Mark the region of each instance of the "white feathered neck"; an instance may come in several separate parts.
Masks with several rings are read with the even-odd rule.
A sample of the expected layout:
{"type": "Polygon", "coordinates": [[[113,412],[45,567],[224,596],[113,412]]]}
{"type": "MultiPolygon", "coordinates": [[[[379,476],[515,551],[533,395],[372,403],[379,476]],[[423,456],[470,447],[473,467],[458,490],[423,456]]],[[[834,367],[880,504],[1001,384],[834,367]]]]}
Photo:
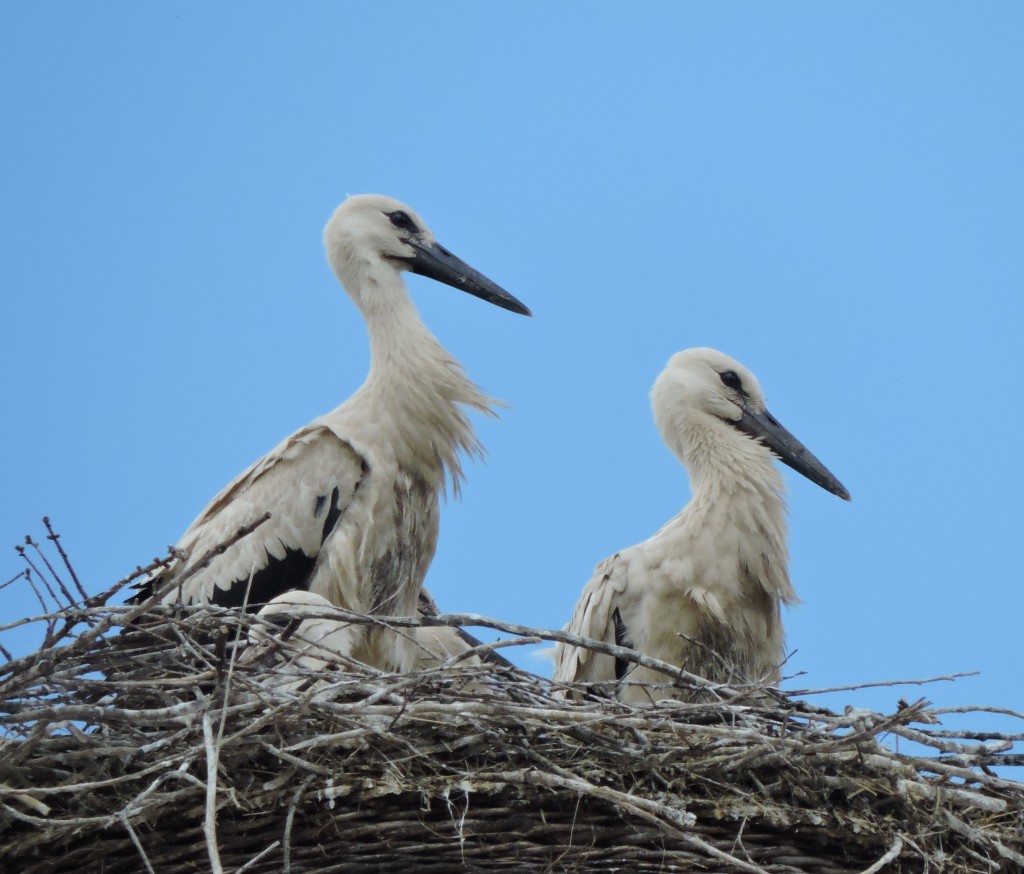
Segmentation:
{"type": "Polygon", "coordinates": [[[786,603],[799,602],[788,575],[787,516],[783,481],[772,454],[765,446],[723,422],[716,422],[712,428],[705,422],[687,424],[671,435],[666,434],[667,442],[689,471],[693,497],[676,519],[697,536],[713,535],[718,542],[692,554],[714,557],[716,561],[735,561],[737,571],[746,570],[766,592],[786,603]],[[726,540],[732,541],[735,535],[734,549],[726,549],[726,540]]]}
{"type": "MultiPolygon", "coordinates": [[[[482,457],[484,450],[474,432],[467,408],[494,416],[496,402],[465,376],[462,366],[440,344],[422,322],[399,273],[391,264],[381,261],[357,261],[353,259],[335,267],[346,289],[361,289],[359,296],[348,291],[365,317],[369,332],[371,359],[369,375],[363,385],[336,413],[345,416],[347,430],[357,430],[361,426],[386,431],[398,466],[424,478],[439,490],[450,480],[453,493],[458,496],[463,478],[462,456],[482,457]]],[[[379,433],[373,435],[377,444],[382,441],[379,433]]]]}

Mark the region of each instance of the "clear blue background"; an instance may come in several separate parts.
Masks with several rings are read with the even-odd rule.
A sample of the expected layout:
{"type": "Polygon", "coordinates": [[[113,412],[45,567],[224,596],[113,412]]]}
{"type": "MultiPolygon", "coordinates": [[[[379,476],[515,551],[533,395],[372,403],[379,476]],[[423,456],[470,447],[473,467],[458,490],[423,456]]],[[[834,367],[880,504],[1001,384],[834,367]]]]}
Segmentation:
{"type": "MultiPolygon", "coordinates": [[[[786,618],[799,688],[980,670],[981,676],[923,690],[942,706],[977,703],[1021,709],[1022,511],[1020,362],[1024,268],[1024,6],[1018,3],[803,3],[603,4],[115,3],[7,3],[0,6],[3,339],[0,355],[3,400],[0,537],[12,546],[50,514],[90,592],[99,590],[166,549],[221,486],[293,430],[339,403],[360,384],[368,367],[365,328],[322,257],[320,229],[346,193],[385,192],[413,205],[447,246],[531,305],[536,318],[523,319],[414,276],[409,283],[427,324],[484,388],[510,405],[500,420],[477,423],[491,457],[471,467],[462,503],[448,503],[429,584],[444,610],[476,612],[539,626],[561,627],[598,559],[648,536],[689,500],[687,477],[654,431],[646,393],[670,354],[687,346],[715,345],[758,373],[773,410],[852,490],[849,506],[790,473],[793,580],[804,602],[786,618]]],[[[38,610],[22,584],[0,593],[7,619],[38,610]]],[[[903,690],[881,689],[857,702],[890,710],[903,690]]],[[[13,550],[0,565],[0,582],[22,569],[13,550]]],[[[545,673],[550,666],[524,652],[521,662],[545,673]]]]}

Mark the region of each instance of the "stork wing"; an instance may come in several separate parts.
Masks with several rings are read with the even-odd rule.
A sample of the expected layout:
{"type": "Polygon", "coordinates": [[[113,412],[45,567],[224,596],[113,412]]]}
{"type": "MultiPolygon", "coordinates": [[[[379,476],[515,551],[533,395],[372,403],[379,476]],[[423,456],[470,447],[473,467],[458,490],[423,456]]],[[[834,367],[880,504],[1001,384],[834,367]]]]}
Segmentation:
{"type": "Polygon", "coordinates": [[[261,605],[289,589],[306,589],[320,549],[349,506],[369,469],[364,457],[325,424],[312,424],[293,434],[223,489],[185,532],[178,546],[189,556],[172,564],[167,570],[141,583],[133,601],[140,602],[168,578],[179,577],[232,536],[240,527],[253,523],[269,511],[271,517],[253,532],[209,560],[209,564],[188,577],[180,587],[174,587],[163,597],[163,602],[214,603],[225,606],[261,605]]]}
{"type": "MultiPolygon", "coordinates": [[[[594,575],[584,588],[570,621],[565,628],[567,632],[614,644],[626,645],[620,626],[619,606],[628,585],[628,564],[619,552],[598,564],[594,575]]],[[[553,679],[557,682],[609,683],[609,694],[622,673],[613,657],[575,646],[559,643],[556,649],[553,679]]]]}

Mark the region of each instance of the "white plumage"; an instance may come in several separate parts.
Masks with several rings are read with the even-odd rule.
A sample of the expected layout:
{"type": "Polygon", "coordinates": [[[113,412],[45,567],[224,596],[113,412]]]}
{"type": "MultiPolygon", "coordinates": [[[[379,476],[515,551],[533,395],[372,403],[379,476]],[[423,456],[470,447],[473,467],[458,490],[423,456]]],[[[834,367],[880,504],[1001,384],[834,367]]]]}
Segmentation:
{"type": "MultiPolygon", "coordinates": [[[[289,693],[312,693],[318,697],[327,695],[334,680],[332,672],[343,668],[352,655],[353,627],[326,598],[308,591],[296,590],[276,596],[257,613],[257,619],[249,633],[249,647],[242,659],[247,663],[264,663],[272,670],[261,680],[266,687],[289,693]]],[[[480,642],[460,629],[444,626],[423,626],[397,631],[409,639],[414,657],[414,670],[434,669],[456,660],[461,664],[480,666],[486,660],[477,654],[467,655],[480,642]]]]}
{"type": "MultiPolygon", "coordinates": [[[[848,500],[848,492],[828,470],[767,412],[759,382],[745,367],[716,350],[701,348],[676,353],[658,378],[651,393],[655,421],[664,440],[689,471],[693,499],[653,537],[603,560],[584,589],[567,629],[573,633],[629,647],[715,681],[777,682],[785,648],[780,606],[798,600],[789,580],[786,520],[782,478],[772,460],[775,456],[828,491],[848,500]]],[[[671,695],[671,690],[646,690],[638,684],[666,684],[665,675],[581,648],[560,644],[556,650],[555,681],[600,683],[599,690],[633,703],[671,695]]]]}
{"type": "MultiPolygon", "coordinates": [[[[426,275],[517,313],[530,314],[522,303],[440,246],[417,213],[387,196],[363,195],[347,198],[325,227],[324,242],[331,268],[366,319],[372,362],[365,383],[341,406],[291,435],[219,493],[184,534],[178,546],[187,556],[141,586],[138,602],[169,581],[184,579],[180,586],[170,585],[162,602],[264,605],[281,592],[303,588],[353,612],[415,616],[421,583],[436,549],[439,522],[439,496],[449,478],[457,494],[462,472],[460,456],[480,451],[466,408],[492,414],[491,402],[423,325],[399,275],[404,269],[426,275]],[[194,574],[189,568],[242,527],[256,521],[267,511],[271,518],[194,574]]],[[[351,656],[386,670],[409,670],[416,659],[407,640],[379,629],[352,628],[351,656]]]]}
{"type": "Polygon", "coordinates": [[[249,647],[241,658],[244,663],[264,663],[273,670],[261,679],[265,686],[285,693],[320,692],[331,684],[330,667],[340,671],[351,657],[351,647],[354,641],[353,626],[342,618],[326,598],[308,591],[296,590],[273,597],[257,614],[258,621],[249,631],[249,647]]]}

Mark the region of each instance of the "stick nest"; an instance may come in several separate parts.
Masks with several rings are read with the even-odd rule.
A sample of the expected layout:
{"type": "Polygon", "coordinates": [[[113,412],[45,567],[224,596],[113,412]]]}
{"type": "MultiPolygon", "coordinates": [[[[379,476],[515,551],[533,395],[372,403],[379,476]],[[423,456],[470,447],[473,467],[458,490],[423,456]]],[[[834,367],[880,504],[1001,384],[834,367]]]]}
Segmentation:
{"type": "MultiPolygon", "coordinates": [[[[261,620],[214,608],[152,612],[108,603],[118,587],[98,597],[73,596],[61,585],[60,606],[35,619],[46,627],[39,650],[0,666],[0,870],[24,872],[120,872],[519,871],[912,872],[1024,871],[1024,785],[998,776],[994,766],[1022,763],[1011,747],[1023,736],[946,730],[923,699],[887,714],[852,709],[838,715],[790,692],[709,685],[670,669],[665,681],[684,687],[690,700],[635,707],[593,698],[571,701],[540,676],[466,659],[408,675],[388,675],[355,664],[276,688],[273,659],[246,657],[248,628],[261,620]]],[[[567,635],[467,617],[440,616],[433,624],[486,624],[533,639],[564,640],[567,635]]]]}

